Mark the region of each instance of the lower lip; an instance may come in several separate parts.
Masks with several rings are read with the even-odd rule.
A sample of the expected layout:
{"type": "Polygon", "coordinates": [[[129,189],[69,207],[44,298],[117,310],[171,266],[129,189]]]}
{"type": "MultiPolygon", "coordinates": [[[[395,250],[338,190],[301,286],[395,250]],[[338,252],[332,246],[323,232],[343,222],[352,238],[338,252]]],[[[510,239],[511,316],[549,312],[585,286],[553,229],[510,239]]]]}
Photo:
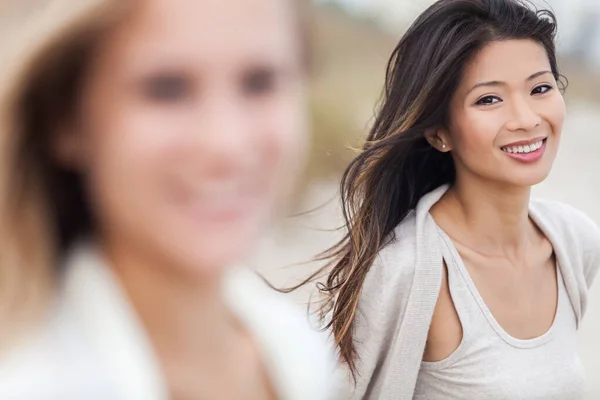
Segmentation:
{"type": "Polygon", "coordinates": [[[172,200],[179,213],[182,213],[188,221],[205,225],[208,224],[228,224],[238,222],[246,219],[258,208],[259,198],[258,193],[254,192],[249,192],[239,195],[239,198],[231,198],[225,199],[218,205],[206,203],[200,199],[195,199],[193,195],[182,189],[172,191],[172,200]]]}
{"type": "Polygon", "coordinates": [[[510,153],[503,151],[504,154],[513,159],[522,163],[527,164],[532,163],[539,161],[543,157],[546,147],[546,140],[544,140],[541,147],[533,152],[527,153],[510,153]]]}

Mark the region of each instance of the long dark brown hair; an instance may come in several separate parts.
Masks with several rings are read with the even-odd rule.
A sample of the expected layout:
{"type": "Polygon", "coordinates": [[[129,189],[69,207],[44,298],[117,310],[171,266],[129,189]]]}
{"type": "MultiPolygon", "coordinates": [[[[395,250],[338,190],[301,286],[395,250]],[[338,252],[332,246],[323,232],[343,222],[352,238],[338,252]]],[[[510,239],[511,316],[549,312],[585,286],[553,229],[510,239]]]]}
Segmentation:
{"type": "Polygon", "coordinates": [[[397,45],[387,66],[385,86],[379,111],[361,152],[348,166],[342,177],[340,191],[346,232],[343,239],[319,257],[326,265],[312,276],[307,282],[327,274],[325,281],[317,284],[324,298],[320,311],[326,323],[324,328],[331,329],[340,357],[349,367],[355,378],[357,373],[357,354],[353,339],[353,323],[358,309],[362,286],[378,252],[392,240],[402,240],[393,236],[394,229],[417,204],[423,195],[444,184],[453,184],[455,177],[455,167],[451,155],[434,150],[424,137],[428,131],[449,127],[449,105],[468,64],[483,47],[494,41],[528,39],[537,42],[546,50],[554,76],[564,89],[566,85],[559,74],[555,50],[556,18],[550,10],[538,10],[530,3],[517,0],[439,0],[419,16],[397,45]]]}

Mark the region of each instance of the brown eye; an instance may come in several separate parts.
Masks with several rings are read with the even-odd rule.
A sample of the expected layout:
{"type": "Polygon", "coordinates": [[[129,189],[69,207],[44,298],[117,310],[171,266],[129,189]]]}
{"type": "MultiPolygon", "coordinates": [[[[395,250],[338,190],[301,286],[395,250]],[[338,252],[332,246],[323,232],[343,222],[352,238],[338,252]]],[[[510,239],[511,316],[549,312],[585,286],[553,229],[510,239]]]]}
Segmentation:
{"type": "Polygon", "coordinates": [[[546,85],[541,85],[532,90],[532,94],[534,95],[538,95],[546,93],[552,90],[553,88],[552,86],[545,84],[546,85]]]}
{"type": "Polygon", "coordinates": [[[487,106],[495,104],[502,101],[502,100],[495,96],[486,96],[477,101],[476,105],[482,105],[487,106]]]}
{"type": "Polygon", "coordinates": [[[251,96],[258,96],[266,94],[274,90],[276,82],[276,73],[274,70],[267,68],[262,68],[249,71],[243,78],[242,85],[242,89],[245,94],[251,96]]]}
{"type": "Polygon", "coordinates": [[[151,78],[146,81],[143,88],[146,97],[155,101],[166,102],[179,101],[184,99],[191,95],[192,89],[192,85],[186,77],[181,75],[163,75],[151,78]]]}

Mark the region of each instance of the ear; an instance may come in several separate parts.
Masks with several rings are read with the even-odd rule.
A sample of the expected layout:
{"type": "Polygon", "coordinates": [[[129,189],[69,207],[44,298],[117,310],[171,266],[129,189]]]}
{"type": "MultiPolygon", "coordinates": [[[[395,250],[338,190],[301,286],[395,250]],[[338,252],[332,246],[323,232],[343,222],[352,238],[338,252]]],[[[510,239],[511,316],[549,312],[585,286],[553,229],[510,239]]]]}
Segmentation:
{"type": "Polygon", "coordinates": [[[425,137],[429,144],[434,148],[441,152],[448,152],[452,150],[450,138],[446,131],[442,129],[432,129],[425,132],[425,137]]]}

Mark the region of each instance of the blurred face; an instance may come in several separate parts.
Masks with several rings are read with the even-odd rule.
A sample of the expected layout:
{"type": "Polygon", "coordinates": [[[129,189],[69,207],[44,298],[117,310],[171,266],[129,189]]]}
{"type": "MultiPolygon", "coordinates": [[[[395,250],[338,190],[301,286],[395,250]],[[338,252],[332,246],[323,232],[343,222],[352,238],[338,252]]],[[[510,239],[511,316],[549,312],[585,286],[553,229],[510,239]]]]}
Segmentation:
{"type": "Polygon", "coordinates": [[[451,103],[451,127],[445,139],[455,161],[458,179],[467,179],[475,177],[504,185],[524,187],[539,183],[548,175],[556,155],[565,114],[565,103],[552,73],[547,54],[542,46],[531,40],[511,40],[489,44],[475,58],[466,71],[460,86],[451,103]]]}
{"type": "Polygon", "coordinates": [[[209,273],[236,262],[247,255],[269,221],[282,196],[290,187],[303,155],[305,131],[304,98],[299,36],[292,1],[283,0],[144,0],[129,19],[107,37],[94,58],[83,91],[77,129],[80,166],[86,177],[93,206],[104,239],[141,251],[166,264],[182,266],[187,273],[209,273]]]}

